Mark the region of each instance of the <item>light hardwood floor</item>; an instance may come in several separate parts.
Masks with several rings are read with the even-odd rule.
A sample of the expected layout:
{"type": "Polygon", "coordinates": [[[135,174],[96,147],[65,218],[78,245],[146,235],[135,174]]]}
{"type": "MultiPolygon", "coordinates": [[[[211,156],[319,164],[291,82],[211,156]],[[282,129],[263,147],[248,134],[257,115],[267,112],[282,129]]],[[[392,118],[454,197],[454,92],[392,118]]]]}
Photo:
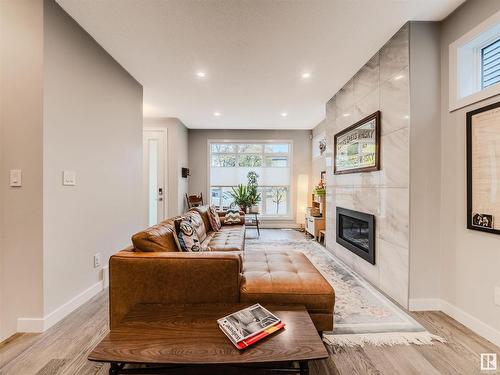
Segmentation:
{"type": "MultiPolygon", "coordinates": [[[[495,372],[480,372],[480,353],[497,353],[500,360],[500,348],[485,340],[443,313],[437,312],[418,312],[411,315],[431,332],[441,336],[447,340],[446,344],[438,343],[426,346],[404,345],[389,347],[368,346],[353,348],[329,348],[330,356],[327,360],[310,362],[310,373],[315,375],[324,374],[360,375],[369,374],[465,374],[494,374],[495,372]]],[[[78,374],[87,375],[108,373],[108,366],[87,361],[86,356],[107,332],[108,303],[107,291],[104,291],[43,334],[18,334],[0,345],[0,375],[29,375],[78,374]]],[[[261,374],[259,370],[223,369],[201,369],[171,372],[177,374],[261,374]]],[[[293,231],[267,230],[263,229],[261,240],[303,238],[303,234],[293,231]]]]}

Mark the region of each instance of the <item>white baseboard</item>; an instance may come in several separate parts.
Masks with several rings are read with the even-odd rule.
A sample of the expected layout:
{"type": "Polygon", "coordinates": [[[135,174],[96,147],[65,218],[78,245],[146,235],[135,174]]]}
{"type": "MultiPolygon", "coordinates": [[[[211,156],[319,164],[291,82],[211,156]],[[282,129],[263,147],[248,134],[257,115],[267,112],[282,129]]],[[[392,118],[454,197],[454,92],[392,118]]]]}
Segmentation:
{"type": "Polygon", "coordinates": [[[17,332],[39,333],[43,332],[57,323],[90,299],[103,290],[103,280],[95,284],[59,307],[55,310],[42,318],[18,318],[17,323],[17,332]]]}
{"type": "MultiPolygon", "coordinates": [[[[298,227],[296,223],[276,222],[269,221],[267,222],[263,222],[260,224],[260,228],[271,229],[294,229],[298,227]]],[[[247,226],[246,229],[249,230],[256,230],[256,228],[255,227],[247,226]]]]}
{"type": "Polygon", "coordinates": [[[410,299],[409,307],[410,311],[441,311],[470,329],[479,335],[500,347],[500,331],[497,330],[454,305],[442,299],[410,299]]]}
{"type": "Polygon", "coordinates": [[[440,311],[441,309],[441,299],[430,298],[428,299],[410,299],[409,302],[409,310],[412,311],[440,311]]]}
{"type": "Polygon", "coordinates": [[[107,265],[102,268],[102,273],[103,287],[104,289],[109,287],[109,265],[107,265]]]}
{"type": "Polygon", "coordinates": [[[483,337],[496,345],[500,347],[500,331],[497,330],[466,312],[459,308],[446,301],[441,300],[441,311],[453,318],[467,327],[479,335],[483,337]]]}

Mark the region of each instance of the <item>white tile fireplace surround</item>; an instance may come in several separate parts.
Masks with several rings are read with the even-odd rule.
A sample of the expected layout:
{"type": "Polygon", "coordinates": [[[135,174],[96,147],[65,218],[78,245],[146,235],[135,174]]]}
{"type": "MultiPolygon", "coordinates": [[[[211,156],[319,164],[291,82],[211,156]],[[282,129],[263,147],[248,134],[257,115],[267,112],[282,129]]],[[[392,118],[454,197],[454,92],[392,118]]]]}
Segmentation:
{"type": "Polygon", "coordinates": [[[409,71],[409,24],[405,26],[367,62],[360,70],[327,104],[326,124],[328,141],[327,167],[327,246],[336,255],[370,282],[393,298],[403,306],[408,308],[409,270],[409,159],[410,104],[409,71]],[[333,175],[332,162],[333,138],[335,134],[377,110],[381,110],[381,171],[340,175],[333,175]],[[359,257],[336,242],[336,206],[371,214],[376,217],[375,242],[376,256],[374,265],[359,257]]]}

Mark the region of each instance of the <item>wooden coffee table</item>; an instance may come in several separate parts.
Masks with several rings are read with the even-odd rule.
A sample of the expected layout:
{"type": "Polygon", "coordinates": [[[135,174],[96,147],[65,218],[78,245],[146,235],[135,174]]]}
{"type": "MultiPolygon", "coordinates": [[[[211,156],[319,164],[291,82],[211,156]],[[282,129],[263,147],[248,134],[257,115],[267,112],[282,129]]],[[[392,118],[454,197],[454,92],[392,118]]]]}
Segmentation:
{"type": "Polygon", "coordinates": [[[328,358],[328,354],[304,306],[264,306],[276,315],[286,324],[285,328],[244,350],[237,350],[218,327],[217,319],[251,305],[247,304],[174,305],[148,304],[138,304],[131,310],[117,328],[112,330],[96,347],[87,358],[92,361],[107,362],[111,364],[109,374],[164,373],[176,368],[188,366],[242,366],[246,367],[257,366],[285,370],[282,366],[286,365],[286,371],[304,374],[308,373],[308,360],[328,358]]]}

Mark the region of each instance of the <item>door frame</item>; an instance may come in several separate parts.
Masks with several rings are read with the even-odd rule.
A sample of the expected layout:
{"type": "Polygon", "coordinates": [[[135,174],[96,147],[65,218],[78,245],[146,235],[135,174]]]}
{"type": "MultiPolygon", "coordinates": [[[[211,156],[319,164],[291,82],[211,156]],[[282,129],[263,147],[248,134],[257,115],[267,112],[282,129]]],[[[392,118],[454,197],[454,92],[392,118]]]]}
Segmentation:
{"type": "Polygon", "coordinates": [[[143,179],[144,201],[145,213],[148,226],[149,224],[149,178],[147,171],[148,167],[148,159],[146,158],[145,141],[145,136],[146,132],[159,132],[163,133],[163,201],[163,220],[168,217],[168,193],[170,188],[167,184],[168,168],[168,129],[163,127],[158,127],[144,126],[142,131],[143,143],[143,179]]]}

